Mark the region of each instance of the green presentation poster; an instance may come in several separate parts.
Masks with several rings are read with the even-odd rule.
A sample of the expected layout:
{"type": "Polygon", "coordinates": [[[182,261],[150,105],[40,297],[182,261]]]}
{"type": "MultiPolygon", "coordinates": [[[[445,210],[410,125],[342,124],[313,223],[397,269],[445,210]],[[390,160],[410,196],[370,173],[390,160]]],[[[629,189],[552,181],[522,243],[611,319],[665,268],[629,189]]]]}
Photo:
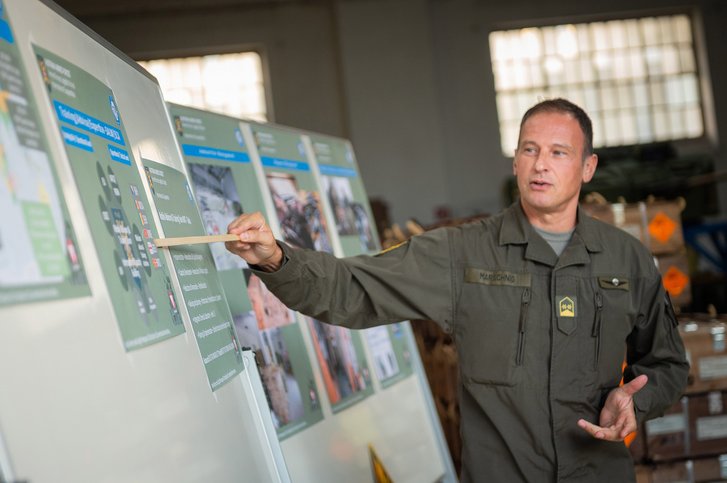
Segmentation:
{"type": "Polygon", "coordinates": [[[125,350],[137,349],[183,333],[184,328],[172,287],[169,271],[152,241],[157,235],[148,208],[148,204],[139,173],[130,153],[126,134],[112,91],[100,81],[73,64],[37,46],[33,46],[41,76],[48,90],[48,97],[55,116],[90,228],[111,301],[113,305],[125,350]]]}
{"type": "Polygon", "coordinates": [[[322,192],[330,204],[335,226],[339,236],[344,256],[353,256],[366,253],[372,253],[379,250],[379,243],[374,220],[366,192],[361,179],[353,152],[349,143],[344,139],[312,134],[310,134],[311,142],[321,176],[322,192]]]}
{"type": "Polygon", "coordinates": [[[305,148],[300,133],[268,125],[250,124],[251,129],[265,174],[265,181],[269,187],[283,240],[294,246],[332,253],[331,239],[320,200],[320,192],[306,156],[305,148]]]}
{"type": "Polygon", "coordinates": [[[0,214],[0,306],[91,295],[75,234],[54,166],[49,154],[45,134],[40,123],[36,104],[28,86],[28,80],[5,9],[0,9],[0,214]]]}
{"type": "MultiPolygon", "coordinates": [[[[325,216],[321,204],[320,191],[307,158],[304,144],[300,133],[270,125],[250,124],[251,129],[278,219],[283,240],[294,246],[332,253],[331,239],[325,216]]],[[[315,352],[324,385],[334,412],[353,405],[373,393],[368,366],[364,354],[359,332],[325,325],[313,319],[307,319],[308,329],[314,342],[315,352]]]]}
{"type": "MultiPolygon", "coordinates": [[[[216,390],[244,369],[240,345],[234,331],[232,317],[209,247],[205,244],[175,246],[169,248],[181,289],[181,297],[186,305],[211,389],[216,390]]],[[[204,226],[191,188],[184,173],[163,164],[146,159],[142,159],[148,185],[154,199],[154,203],[165,237],[197,236],[204,234],[204,226]]]]}
{"type": "Polygon", "coordinates": [[[388,387],[404,379],[413,373],[412,356],[412,350],[405,335],[405,323],[396,323],[391,325],[375,327],[364,331],[376,375],[383,387],[388,387]]]}
{"type": "MultiPolygon", "coordinates": [[[[344,139],[314,134],[310,134],[310,138],[321,176],[322,190],[329,202],[334,219],[333,222],[339,235],[344,256],[353,256],[377,251],[379,247],[378,237],[368,199],[350,143],[344,139]]],[[[395,324],[384,327],[378,327],[364,331],[372,358],[375,372],[383,387],[387,387],[405,378],[413,373],[411,348],[404,334],[404,324],[395,324]]]]}
{"type": "MultiPolygon", "coordinates": [[[[269,292],[260,279],[252,274],[243,260],[227,251],[221,242],[209,245],[231,310],[238,339],[243,347],[250,347],[255,351],[264,389],[278,437],[282,440],[323,419],[323,415],[310,361],[305,349],[301,328],[294,314],[269,292]]],[[[170,104],[169,109],[207,234],[224,234],[231,221],[244,212],[264,211],[263,197],[237,119],[186,107],[170,104]]]]}

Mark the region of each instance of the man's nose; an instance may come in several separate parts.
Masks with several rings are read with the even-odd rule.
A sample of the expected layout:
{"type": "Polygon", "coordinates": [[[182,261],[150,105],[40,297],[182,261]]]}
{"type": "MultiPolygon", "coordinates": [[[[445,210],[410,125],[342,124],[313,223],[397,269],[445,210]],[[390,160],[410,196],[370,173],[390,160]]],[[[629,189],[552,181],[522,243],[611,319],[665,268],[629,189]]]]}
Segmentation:
{"type": "Polygon", "coordinates": [[[546,160],[544,155],[540,152],[539,152],[535,160],[534,167],[535,171],[540,172],[549,170],[548,169],[547,160],[546,160]]]}

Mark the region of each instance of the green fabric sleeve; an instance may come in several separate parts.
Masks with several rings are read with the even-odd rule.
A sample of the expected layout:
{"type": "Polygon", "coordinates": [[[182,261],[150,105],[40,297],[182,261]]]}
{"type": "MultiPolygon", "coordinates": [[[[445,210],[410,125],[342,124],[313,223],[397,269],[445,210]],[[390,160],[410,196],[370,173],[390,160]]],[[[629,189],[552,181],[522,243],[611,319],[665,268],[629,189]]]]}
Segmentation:
{"type": "Polygon", "coordinates": [[[643,309],[628,342],[627,367],[624,374],[626,383],[642,374],[646,374],[649,379],[645,387],[633,396],[638,423],[663,415],[664,411],[678,400],[686,386],[689,367],[686,357],[684,346],[677,328],[678,323],[669,299],[662,286],[659,274],[655,271],[645,282],[640,296],[643,309]]]}
{"type": "Polygon", "coordinates": [[[452,316],[452,272],[448,229],[438,229],[414,237],[402,245],[376,256],[361,256],[339,259],[326,253],[291,248],[280,241],[285,255],[285,263],[275,273],[255,272],[272,292],[290,308],[325,322],[357,329],[414,319],[427,319],[436,321],[446,330],[451,330],[452,316]]]}

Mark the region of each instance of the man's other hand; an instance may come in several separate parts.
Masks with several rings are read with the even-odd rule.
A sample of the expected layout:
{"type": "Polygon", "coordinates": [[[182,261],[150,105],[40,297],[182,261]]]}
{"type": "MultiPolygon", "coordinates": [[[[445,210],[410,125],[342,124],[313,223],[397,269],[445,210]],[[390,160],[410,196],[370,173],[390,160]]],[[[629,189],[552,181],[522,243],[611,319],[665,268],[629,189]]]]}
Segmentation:
{"type": "Polygon", "coordinates": [[[262,214],[257,212],[250,214],[243,214],[230,223],[228,227],[228,233],[240,236],[239,240],[225,243],[226,248],[231,252],[243,258],[248,264],[257,266],[266,272],[274,272],[282,266],[283,254],[262,214]]]}
{"type": "Polygon", "coordinates": [[[645,386],[648,380],[647,375],[640,375],[627,384],[612,390],[609,394],[600,415],[599,422],[600,426],[591,423],[583,419],[578,420],[578,426],[596,438],[611,441],[621,441],[629,434],[637,429],[637,424],[633,400],[633,396],[645,386]]]}

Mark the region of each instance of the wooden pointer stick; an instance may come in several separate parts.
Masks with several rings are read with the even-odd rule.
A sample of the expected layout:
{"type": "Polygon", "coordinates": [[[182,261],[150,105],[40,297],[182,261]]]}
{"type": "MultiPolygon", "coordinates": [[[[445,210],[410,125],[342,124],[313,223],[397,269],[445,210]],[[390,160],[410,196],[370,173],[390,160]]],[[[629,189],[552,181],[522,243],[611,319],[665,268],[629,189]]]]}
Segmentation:
{"type": "Polygon", "coordinates": [[[153,240],[157,247],[166,247],[184,245],[219,242],[234,241],[239,241],[239,236],[232,234],[223,234],[221,235],[193,236],[183,237],[158,238],[153,240]]]}

